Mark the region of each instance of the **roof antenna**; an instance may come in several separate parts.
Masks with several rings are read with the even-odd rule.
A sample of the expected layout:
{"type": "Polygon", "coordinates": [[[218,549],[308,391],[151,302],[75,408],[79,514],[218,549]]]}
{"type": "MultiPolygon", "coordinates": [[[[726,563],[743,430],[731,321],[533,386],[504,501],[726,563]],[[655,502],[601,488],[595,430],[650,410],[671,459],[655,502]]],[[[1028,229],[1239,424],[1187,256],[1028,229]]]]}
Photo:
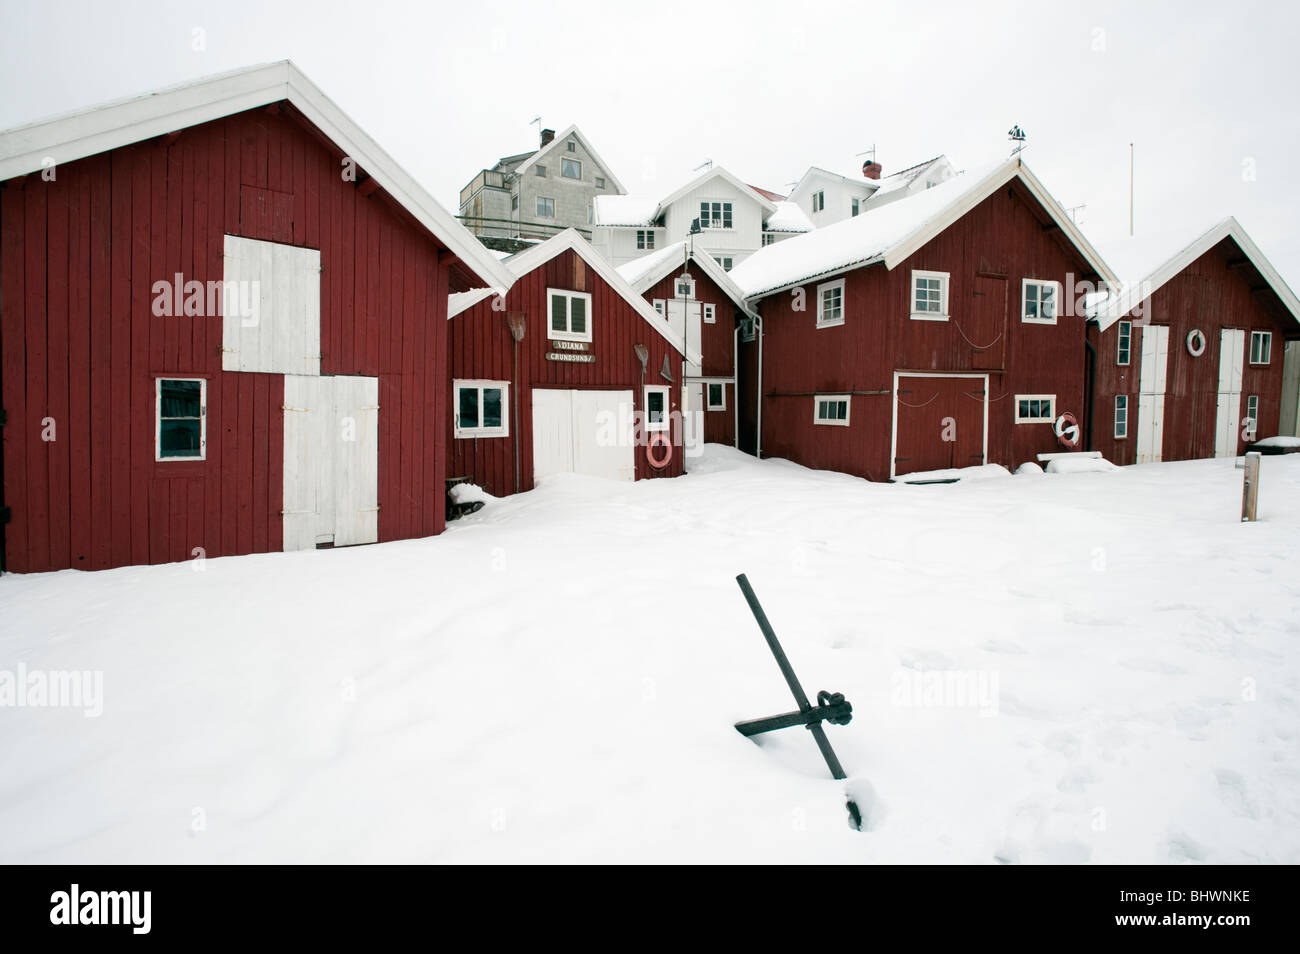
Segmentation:
{"type": "Polygon", "coordinates": [[[871,163],[876,161],[876,145],[873,143],[869,150],[856,154],[858,158],[869,155],[871,163]]]}
{"type": "Polygon", "coordinates": [[[1012,142],[1016,144],[1012,149],[1011,156],[1019,154],[1024,148],[1027,137],[1025,131],[1017,124],[1012,126],[1008,133],[1008,139],[1012,142]]]}
{"type": "Polygon", "coordinates": [[[1075,223],[1078,224],[1078,217],[1075,213],[1086,209],[1086,204],[1081,204],[1073,207],[1065,208],[1067,213],[1075,223]]]}
{"type": "Polygon", "coordinates": [[[541,119],[540,114],[533,119],[529,121],[529,124],[533,124],[537,125],[539,132],[540,137],[541,123],[541,119]]]}
{"type": "Polygon", "coordinates": [[[691,171],[699,171],[707,168],[711,169],[713,165],[713,160],[706,158],[704,162],[698,166],[691,171]]]}

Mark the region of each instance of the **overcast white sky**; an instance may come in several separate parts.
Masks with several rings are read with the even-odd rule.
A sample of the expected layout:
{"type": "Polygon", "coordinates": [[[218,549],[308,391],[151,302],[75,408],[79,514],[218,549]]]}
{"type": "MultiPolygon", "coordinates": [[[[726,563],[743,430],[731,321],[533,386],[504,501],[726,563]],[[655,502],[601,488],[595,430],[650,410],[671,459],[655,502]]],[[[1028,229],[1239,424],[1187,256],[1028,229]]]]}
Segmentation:
{"type": "Polygon", "coordinates": [[[944,152],[962,169],[1007,154],[1006,129],[1018,122],[1029,135],[1026,161],[1065,206],[1086,205],[1078,221],[1099,243],[1128,233],[1129,141],[1136,142],[1136,230],[1199,229],[1225,214],[1235,214],[1294,288],[1300,289],[1300,48],[1300,5],[1290,2],[1069,3],[952,3],[686,2],[562,4],[545,0],[443,3],[356,2],[24,2],[0,0],[0,128],[260,62],[290,58],[442,202],[454,209],[459,188],[481,167],[536,145],[535,115],[557,130],[577,122],[630,191],[652,193],[709,157],[749,182],[782,192],[812,163],[851,173],[874,143],[886,172],[944,152]]]}

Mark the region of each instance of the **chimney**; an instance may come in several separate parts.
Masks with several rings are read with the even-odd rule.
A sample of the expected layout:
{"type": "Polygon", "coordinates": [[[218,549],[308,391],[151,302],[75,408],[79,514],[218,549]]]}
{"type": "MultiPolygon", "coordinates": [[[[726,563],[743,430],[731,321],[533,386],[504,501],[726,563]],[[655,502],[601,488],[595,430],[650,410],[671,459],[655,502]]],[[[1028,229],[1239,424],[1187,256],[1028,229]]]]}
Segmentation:
{"type": "Polygon", "coordinates": [[[555,136],[555,131],[552,129],[542,129],[540,135],[540,148],[544,148],[554,140],[555,136]]]}
{"type": "Polygon", "coordinates": [[[863,173],[864,177],[875,180],[879,180],[881,175],[882,169],[882,165],[873,159],[864,163],[863,168],[863,173]]]}

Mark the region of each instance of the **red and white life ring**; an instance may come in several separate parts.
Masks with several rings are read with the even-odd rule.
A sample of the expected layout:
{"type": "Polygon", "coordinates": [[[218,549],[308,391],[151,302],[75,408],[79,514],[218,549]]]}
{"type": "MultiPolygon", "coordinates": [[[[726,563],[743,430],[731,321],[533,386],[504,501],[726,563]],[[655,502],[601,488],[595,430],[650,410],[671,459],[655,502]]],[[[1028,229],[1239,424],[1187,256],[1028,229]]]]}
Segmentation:
{"type": "Polygon", "coordinates": [[[1186,346],[1189,353],[1194,357],[1198,357],[1205,352],[1206,344],[1206,335],[1199,329],[1193,329],[1188,334],[1186,340],[1186,346]]]}
{"type": "Polygon", "coordinates": [[[1054,431],[1059,443],[1064,447],[1072,449],[1078,447],[1080,442],[1080,430],[1076,418],[1069,412],[1065,412],[1056,419],[1054,426],[1054,431]]]}
{"type": "Polygon", "coordinates": [[[662,430],[649,433],[646,445],[646,456],[650,465],[656,469],[663,469],[670,463],[673,455],[673,446],[667,433],[662,430]],[[655,451],[656,446],[662,447],[666,449],[661,458],[657,457],[655,451]]]}

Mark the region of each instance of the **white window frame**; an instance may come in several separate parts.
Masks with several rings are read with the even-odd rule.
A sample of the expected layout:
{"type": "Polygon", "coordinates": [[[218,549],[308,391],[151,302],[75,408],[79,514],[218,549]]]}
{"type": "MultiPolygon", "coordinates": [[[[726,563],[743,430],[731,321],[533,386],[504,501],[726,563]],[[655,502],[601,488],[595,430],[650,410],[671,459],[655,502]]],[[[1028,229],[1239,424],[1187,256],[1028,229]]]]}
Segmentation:
{"type": "Polygon", "coordinates": [[[654,229],[636,229],[636,246],[638,250],[655,250],[655,234],[654,229]]]}
{"type": "Polygon", "coordinates": [[[504,437],[509,436],[509,394],[510,382],[484,379],[454,379],[453,384],[453,395],[452,410],[454,425],[454,439],[473,438],[504,437]],[[483,419],[483,391],[487,389],[500,389],[502,401],[501,425],[497,427],[478,426],[471,428],[461,428],[459,415],[460,403],[460,391],[467,389],[477,389],[478,395],[479,421],[483,419]]]}
{"type": "Polygon", "coordinates": [[[1057,404],[1057,396],[1053,394],[1014,394],[1015,424],[1051,423],[1055,421],[1057,404]],[[1021,415],[1020,406],[1021,401],[1050,401],[1048,416],[1027,417],[1021,415]]]}
{"type": "Polygon", "coordinates": [[[538,218],[555,218],[555,199],[551,197],[536,196],[537,208],[536,214],[538,218]],[[541,210],[541,202],[550,202],[550,210],[549,214],[541,210]]]}
{"type": "Polygon", "coordinates": [[[1118,440],[1127,438],[1128,411],[1128,395],[1116,395],[1113,418],[1113,437],[1118,440]]]}
{"type": "Polygon", "coordinates": [[[823,283],[816,286],[816,328],[820,329],[824,328],[840,326],[845,323],[846,300],[845,287],[845,280],[841,278],[833,281],[823,283]],[[824,299],[824,293],[836,290],[840,292],[840,313],[838,317],[826,318],[823,313],[824,299]]]}
{"type": "Polygon", "coordinates": [[[705,382],[704,386],[705,396],[705,406],[707,411],[726,411],[726,382],[705,382]],[[716,403],[713,401],[712,388],[719,388],[720,400],[716,403]]]}
{"type": "Polygon", "coordinates": [[[813,421],[815,425],[836,426],[849,426],[851,411],[851,395],[844,393],[832,394],[818,394],[814,395],[813,421]],[[843,402],[845,407],[845,416],[841,419],[823,419],[820,415],[821,404],[830,402],[843,402]]]}
{"type": "Polygon", "coordinates": [[[582,181],[582,160],[569,158],[567,155],[561,158],[561,178],[573,181],[582,181]],[[576,166],[578,174],[575,176],[570,176],[565,173],[566,164],[576,166]]]}
{"type": "Polygon", "coordinates": [[[716,306],[711,303],[702,303],[702,321],[707,324],[712,324],[716,323],[716,306]]]}
{"type": "Polygon", "coordinates": [[[1250,331],[1249,365],[1265,366],[1271,363],[1271,347],[1272,331],[1250,331]],[[1256,341],[1260,342],[1260,348],[1261,360],[1256,360],[1256,341]]]}
{"type": "Polygon", "coordinates": [[[949,295],[950,273],[946,272],[919,270],[913,270],[911,274],[909,310],[912,320],[941,321],[949,321],[949,295]],[[940,283],[940,312],[925,311],[920,313],[916,309],[918,279],[938,279],[940,283]]]}
{"type": "Polygon", "coordinates": [[[824,210],[825,204],[825,199],[824,190],[820,190],[811,194],[811,213],[815,214],[824,210]]]}
{"type": "Polygon", "coordinates": [[[1252,422],[1252,426],[1251,430],[1258,432],[1259,395],[1248,395],[1246,401],[1246,408],[1245,417],[1252,422]]]}
{"type": "MultiPolygon", "coordinates": [[[[206,460],[206,378],[180,375],[173,376],[161,375],[155,378],[155,460],[162,463],[206,460]],[[200,451],[199,455],[183,456],[161,456],[161,425],[162,419],[161,410],[162,384],[163,380],[180,381],[198,381],[200,385],[199,397],[200,451]]],[[[177,421],[181,418],[171,418],[177,421]]]]}
{"type": "Polygon", "coordinates": [[[861,210],[860,198],[851,198],[851,217],[855,217],[859,215],[861,210]]]}
{"type": "Polygon", "coordinates": [[[592,312],[591,303],[592,297],[590,293],[547,287],[547,323],[548,339],[553,340],[592,342],[592,312]],[[579,298],[585,300],[586,327],[585,332],[578,333],[568,330],[571,326],[571,305],[566,303],[579,298]],[[566,300],[565,322],[566,330],[557,332],[553,326],[553,296],[564,296],[566,300]]]}
{"type": "Polygon", "coordinates": [[[696,287],[694,278],[690,276],[684,278],[679,275],[674,277],[674,294],[677,299],[684,298],[692,300],[695,298],[695,291],[696,287]],[[687,287],[687,292],[683,294],[683,286],[687,287]]]}
{"type": "Polygon", "coordinates": [[[1132,321],[1120,321],[1117,336],[1116,362],[1118,366],[1129,366],[1131,361],[1132,339],[1132,321]]]}
{"type": "Polygon", "coordinates": [[[595,188],[602,189],[606,188],[606,181],[604,177],[597,176],[595,179],[595,188]]]}
{"type": "Polygon", "coordinates": [[[707,220],[702,207],[700,217],[700,224],[702,229],[722,230],[734,230],[734,202],[727,200],[700,199],[700,207],[708,206],[709,212],[707,220]],[[716,203],[719,207],[720,224],[730,218],[732,224],[721,224],[713,225],[712,208],[716,203]]]}
{"type": "Polygon", "coordinates": [[[734,266],[734,257],[729,255],[723,255],[715,254],[711,256],[718,265],[725,271],[729,272],[734,266]]]}
{"type": "Polygon", "coordinates": [[[1061,284],[1055,281],[1024,278],[1022,282],[1021,311],[1021,323],[1048,325],[1056,325],[1060,313],[1061,299],[1061,284]],[[1042,300],[1041,289],[1050,286],[1054,292],[1054,312],[1052,318],[1041,318],[1041,306],[1042,300]],[[1030,286],[1039,287],[1038,302],[1040,317],[1027,317],[1027,293],[1030,286]]]}
{"type": "Polygon", "coordinates": [[[566,141],[567,151],[572,153],[576,153],[576,140],[572,139],[566,141]]]}
{"type": "Polygon", "coordinates": [[[670,430],[671,423],[670,390],[668,386],[656,385],[644,385],[643,390],[643,413],[645,429],[647,433],[665,432],[670,430]],[[651,423],[650,418],[649,396],[653,393],[660,393],[663,397],[663,420],[658,423],[651,423]]]}
{"type": "Polygon", "coordinates": [[[761,237],[761,247],[766,247],[775,243],[776,237],[773,233],[763,233],[761,237]]]}
{"type": "Polygon", "coordinates": [[[537,164],[539,165],[535,165],[535,177],[547,177],[546,165],[537,164]]]}
{"type": "Polygon", "coordinates": [[[665,317],[666,301],[663,299],[653,299],[653,306],[661,317],[665,317]]]}

